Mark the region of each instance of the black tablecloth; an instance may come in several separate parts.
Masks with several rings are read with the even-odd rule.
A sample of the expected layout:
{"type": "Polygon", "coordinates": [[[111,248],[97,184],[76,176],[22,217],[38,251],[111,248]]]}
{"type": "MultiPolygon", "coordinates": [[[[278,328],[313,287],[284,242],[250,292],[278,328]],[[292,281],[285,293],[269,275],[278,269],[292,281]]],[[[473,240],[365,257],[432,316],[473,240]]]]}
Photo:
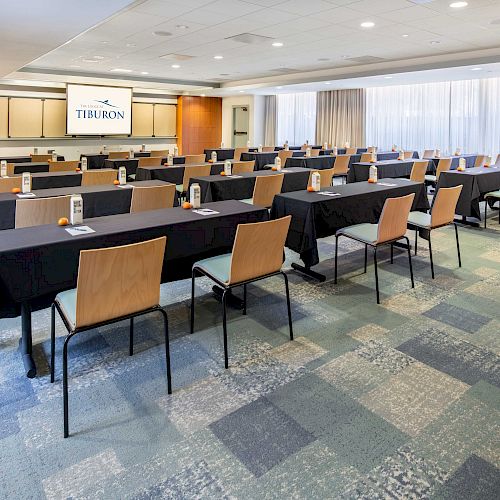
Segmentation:
{"type": "MultiPolygon", "coordinates": [[[[289,146],[289,150],[292,151],[300,151],[302,148],[302,146],[289,146]]],[[[284,146],[275,146],[275,151],[280,151],[285,149],[284,146]]]]}
{"type": "Polygon", "coordinates": [[[321,190],[341,193],[340,196],[330,197],[305,191],[276,195],[271,212],[271,218],[278,218],[288,215],[292,215],[291,227],[288,234],[286,246],[299,254],[307,268],[319,263],[317,239],[334,235],[338,229],[348,226],[361,223],[377,223],[385,201],[388,198],[403,196],[414,192],[416,196],[411,210],[428,210],[429,206],[424,184],[414,182],[404,179],[391,179],[390,183],[397,186],[382,186],[381,184],[357,183],[335,186],[321,190]]]}
{"type": "Polygon", "coordinates": [[[352,163],[347,179],[348,183],[364,181],[367,181],[369,177],[369,168],[374,165],[377,167],[377,175],[379,179],[384,178],[392,178],[405,177],[409,179],[414,162],[413,158],[412,160],[388,160],[384,162],[379,161],[374,164],[368,162],[358,163],[352,163]]]}
{"type": "Polygon", "coordinates": [[[127,176],[131,175],[136,174],[137,169],[139,160],[137,159],[106,159],[104,163],[104,168],[118,169],[122,166],[126,168],[127,176]]]}
{"type": "MultiPolygon", "coordinates": [[[[229,177],[218,175],[192,178],[190,183],[195,182],[200,183],[201,193],[201,199],[204,203],[208,202],[235,199],[239,200],[252,198],[256,177],[276,174],[277,172],[267,170],[243,173],[236,177],[229,177]]],[[[310,169],[298,168],[288,168],[280,171],[285,174],[281,193],[308,189],[307,188],[310,173],[310,169]]]]}
{"type": "Polygon", "coordinates": [[[190,278],[193,263],[204,258],[230,252],[238,224],[265,221],[269,212],[265,209],[232,200],[208,204],[202,207],[214,209],[218,214],[203,216],[179,207],[131,214],[124,214],[85,220],[84,224],[89,225],[96,232],[73,237],[57,224],[4,231],[0,240],[0,317],[19,316],[21,301],[31,302],[33,309],[39,309],[50,304],[56,294],[63,290],[75,287],[78,269],[79,254],[81,250],[108,247],[133,243],[167,235],[167,243],[161,282],[190,278]]]}
{"type": "Polygon", "coordinates": [[[242,153],[240,159],[242,161],[251,161],[255,160],[255,165],[254,170],[262,170],[265,165],[272,163],[274,163],[274,159],[278,156],[278,152],[276,151],[274,152],[264,152],[260,153],[258,152],[246,153],[242,153]]]}
{"type": "MultiPolygon", "coordinates": [[[[84,217],[88,218],[127,213],[130,211],[130,205],[132,192],[132,188],[123,188],[113,185],[98,185],[96,186],[78,186],[67,188],[60,188],[46,189],[33,191],[38,198],[44,198],[76,194],[81,194],[83,199],[84,213],[84,217]]],[[[13,229],[15,226],[15,214],[17,195],[9,193],[0,193],[0,230],[13,229]]],[[[145,181],[143,182],[134,182],[128,184],[144,187],[163,185],[166,183],[159,181],[145,181]]]]}
{"type": "Polygon", "coordinates": [[[486,193],[500,189],[500,165],[487,168],[481,167],[470,168],[462,172],[456,171],[441,172],[438,182],[436,194],[440,187],[453,187],[461,184],[463,186],[460,197],[457,204],[456,214],[468,217],[474,217],[481,220],[479,203],[483,198],[486,193]]]}
{"type": "MultiPolygon", "coordinates": [[[[328,149],[324,150],[321,150],[320,155],[331,155],[333,151],[333,149],[328,149]]],[[[346,148],[337,148],[337,154],[341,155],[346,154],[346,148]]],[[[356,153],[357,154],[361,154],[367,152],[367,148],[357,148],[356,153]]]]}
{"type": "Polygon", "coordinates": [[[234,159],[235,148],[214,148],[212,149],[206,149],[204,150],[205,156],[205,161],[207,161],[211,159],[211,155],[214,150],[217,154],[217,161],[224,161],[228,159],[234,159]]]}
{"type": "Polygon", "coordinates": [[[108,157],[108,155],[106,154],[81,154],[80,156],[80,160],[84,157],[88,158],[87,159],[87,168],[90,169],[100,169],[105,168],[105,161],[108,157]]]}
{"type": "Polygon", "coordinates": [[[4,161],[3,160],[7,161],[7,163],[26,163],[31,161],[31,157],[32,156],[29,155],[25,156],[8,156],[0,157],[0,161],[4,161]]]}
{"type": "Polygon", "coordinates": [[[80,186],[81,182],[82,174],[78,172],[69,171],[67,172],[48,172],[32,173],[32,189],[35,190],[80,186]]]}
{"type": "Polygon", "coordinates": [[[14,165],[14,174],[21,174],[25,172],[36,173],[45,172],[49,172],[49,162],[26,162],[24,163],[20,162],[15,164],[14,165]]]}
{"type": "MultiPolygon", "coordinates": [[[[154,179],[181,185],[183,182],[184,172],[185,168],[189,168],[191,167],[182,165],[176,166],[172,166],[139,167],[137,170],[136,180],[150,180],[154,179]]],[[[211,175],[216,175],[221,173],[224,169],[224,163],[217,163],[219,162],[211,164],[211,175]]]]}
{"type": "Polygon", "coordinates": [[[331,156],[318,156],[316,157],[293,157],[287,159],[285,165],[287,168],[294,167],[299,167],[311,169],[328,169],[333,167],[335,161],[335,157],[331,156]]]}
{"type": "MultiPolygon", "coordinates": [[[[476,160],[477,156],[476,154],[463,154],[465,155],[451,157],[452,161],[450,168],[450,170],[456,170],[459,165],[460,158],[465,158],[466,162],[466,168],[473,168],[476,160]]],[[[429,158],[430,162],[428,170],[430,174],[435,175],[437,166],[440,160],[447,157],[437,158],[429,158]]]]}

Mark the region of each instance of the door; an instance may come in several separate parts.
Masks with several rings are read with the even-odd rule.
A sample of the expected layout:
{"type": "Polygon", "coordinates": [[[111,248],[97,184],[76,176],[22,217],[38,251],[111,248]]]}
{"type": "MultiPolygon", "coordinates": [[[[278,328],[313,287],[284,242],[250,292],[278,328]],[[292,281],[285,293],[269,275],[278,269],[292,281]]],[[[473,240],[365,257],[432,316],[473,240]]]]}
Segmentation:
{"type": "Polygon", "coordinates": [[[233,126],[232,147],[246,147],[248,139],[249,125],[249,118],[248,107],[244,106],[240,106],[236,107],[233,107],[233,126]]]}

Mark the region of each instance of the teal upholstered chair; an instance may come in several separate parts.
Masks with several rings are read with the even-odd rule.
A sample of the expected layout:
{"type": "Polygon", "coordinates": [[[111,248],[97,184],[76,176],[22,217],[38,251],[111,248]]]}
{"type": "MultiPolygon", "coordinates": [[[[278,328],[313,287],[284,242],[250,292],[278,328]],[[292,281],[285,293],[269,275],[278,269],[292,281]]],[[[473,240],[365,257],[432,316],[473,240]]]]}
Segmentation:
{"type": "MultiPolygon", "coordinates": [[[[488,203],[491,199],[492,203],[494,203],[497,201],[500,201],[500,190],[495,191],[487,193],[484,197],[485,203],[484,228],[485,227],[486,229],[487,221],[487,211],[488,203]]],[[[500,214],[499,216],[499,225],[500,223],[500,214]]]]}

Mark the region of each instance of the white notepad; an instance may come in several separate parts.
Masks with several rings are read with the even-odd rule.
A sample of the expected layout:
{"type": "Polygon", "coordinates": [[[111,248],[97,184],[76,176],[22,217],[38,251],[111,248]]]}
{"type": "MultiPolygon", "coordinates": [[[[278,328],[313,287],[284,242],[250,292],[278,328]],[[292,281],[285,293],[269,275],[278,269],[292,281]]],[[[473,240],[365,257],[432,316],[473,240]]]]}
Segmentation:
{"type": "Polygon", "coordinates": [[[36,194],[31,192],[29,193],[25,193],[17,194],[17,197],[22,199],[23,198],[29,198],[36,197],[36,194]]]}
{"type": "Polygon", "coordinates": [[[191,211],[200,215],[206,216],[207,215],[219,214],[220,212],[215,211],[211,209],[206,209],[199,209],[193,210],[191,211]]]}
{"type": "Polygon", "coordinates": [[[382,186],[391,187],[397,186],[397,184],[393,183],[384,183],[378,182],[378,185],[382,186]]]}
{"type": "Polygon", "coordinates": [[[327,196],[333,197],[335,196],[339,196],[342,194],[340,193],[331,192],[323,191],[325,192],[320,191],[320,192],[315,193],[317,194],[327,196]]]}
{"type": "Polygon", "coordinates": [[[76,236],[93,233],[96,231],[94,230],[88,226],[77,226],[75,227],[65,228],[66,231],[72,236],[76,236]]]}
{"type": "Polygon", "coordinates": [[[129,184],[126,184],[122,185],[117,185],[118,188],[133,188],[133,186],[129,184]]]}

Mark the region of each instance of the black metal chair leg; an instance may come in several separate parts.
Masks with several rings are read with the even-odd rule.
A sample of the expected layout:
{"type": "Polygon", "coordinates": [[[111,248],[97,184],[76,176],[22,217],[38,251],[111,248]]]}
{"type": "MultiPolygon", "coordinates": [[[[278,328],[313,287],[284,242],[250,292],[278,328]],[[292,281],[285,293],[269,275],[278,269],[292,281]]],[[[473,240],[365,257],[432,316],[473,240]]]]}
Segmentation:
{"type": "Polygon", "coordinates": [[[243,286],[243,315],[246,315],[247,313],[247,286],[245,283],[243,286]]]}
{"type": "Polygon", "coordinates": [[[414,282],[414,278],[412,264],[411,254],[411,250],[410,245],[409,238],[405,237],[405,239],[407,243],[408,252],[409,264],[411,278],[412,288],[414,288],[415,287],[414,282]]]}
{"type": "Polygon", "coordinates": [[[222,296],[223,316],[223,335],[224,351],[224,355],[225,367],[227,370],[228,366],[228,356],[227,333],[227,325],[226,308],[226,304],[227,294],[229,290],[228,289],[224,289],[222,296]]]}
{"type": "Polygon", "coordinates": [[[336,235],[335,238],[336,238],[335,251],[335,263],[334,280],[334,284],[337,284],[337,278],[338,260],[338,244],[339,236],[336,235]]]}
{"type": "Polygon", "coordinates": [[[367,271],[367,259],[368,245],[365,244],[364,259],[364,273],[368,272],[367,271]]]}
{"type": "Polygon", "coordinates": [[[55,304],[52,304],[51,309],[51,360],[50,364],[51,376],[50,380],[53,384],[55,376],[55,304]]]}
{"type": "Polygon", "coordinates": [[[391,264],[393,264],[394,254],[394,247],[392,243],[390,245],[390,260],[391,264]]]}
{"type": "Polygon", "coordinates": [[[64,438],[67,438],[69,435],[69,415],[68,392],[68,371],[67,352],[69,339],[72,337],[68,336],[64,341],[63,352],[63,396],[64,430],[64,438]]]}
{"type": "Polygon", "coordinates": [[[191,296],[190,317],[190,333],[193,334],[194,330],[194,308],[195,288],[195,271],[193,268],[192,273],[191,296]]]}
{"type": "Polygon", "coordinates": [[[415,255],[417,255],[418,238],[418,229],[416,229],[415,232],[415,255]]]}
{"type": "Polygon", "coordinates": [[[462,267],[461,260],[460,246],[459,243],[458,229],[457,225],[454,222],[455,234],[456,238],[457,250],[458,257],[459,267],[462,267]]]}
{"type": "Polygon", "coordinates": [[[169,339],[168,318],[167,314],[164,309],[160,308],[159,310],[162,315],[164,320],[165,336],[165,344],[166,360],[167,382],[167,386],[168,394],[172,394],[171,372],[170,353],[169,339]]]}
{"type": "Polygon", "coordinates": [[[134,347],[133,348],[134,336],[134,317],[130,318],[130,322],[129,341],[129,356],[132,356],[134,347]]]}
{"type": "Polygon", "coordinates": [[[488,203],[486,199],[485,201],[485,205],[484,222],[484,227],[486,230],[487,224],[487,209],[488,203]]]}
{"type": "Polygon", "coordinates": [[[290,340],[294,340],[293,333],[292,321],[291,308],[290,300],[289,287],[288,278],[285,272],[282,271],[281,273],[284,277],[286,293],[287,309],[289,326],[290,340]]]}
{"type": "Polygon", "coordinates": [[[377,304],[380,304],[379,289],[378,273],[377,262],[377,249],[375,246],[374,251],[374,260],[375,274],[376,286],[377,304]]]}
{"type": "Polygon", "coordinates": [[[434,279],[435,278],[433,260],[432,248],[431,239],[431,235],[429,231],[429,240],[428,238],[430,257],[431,271],[432,279],[434,279]]]}

